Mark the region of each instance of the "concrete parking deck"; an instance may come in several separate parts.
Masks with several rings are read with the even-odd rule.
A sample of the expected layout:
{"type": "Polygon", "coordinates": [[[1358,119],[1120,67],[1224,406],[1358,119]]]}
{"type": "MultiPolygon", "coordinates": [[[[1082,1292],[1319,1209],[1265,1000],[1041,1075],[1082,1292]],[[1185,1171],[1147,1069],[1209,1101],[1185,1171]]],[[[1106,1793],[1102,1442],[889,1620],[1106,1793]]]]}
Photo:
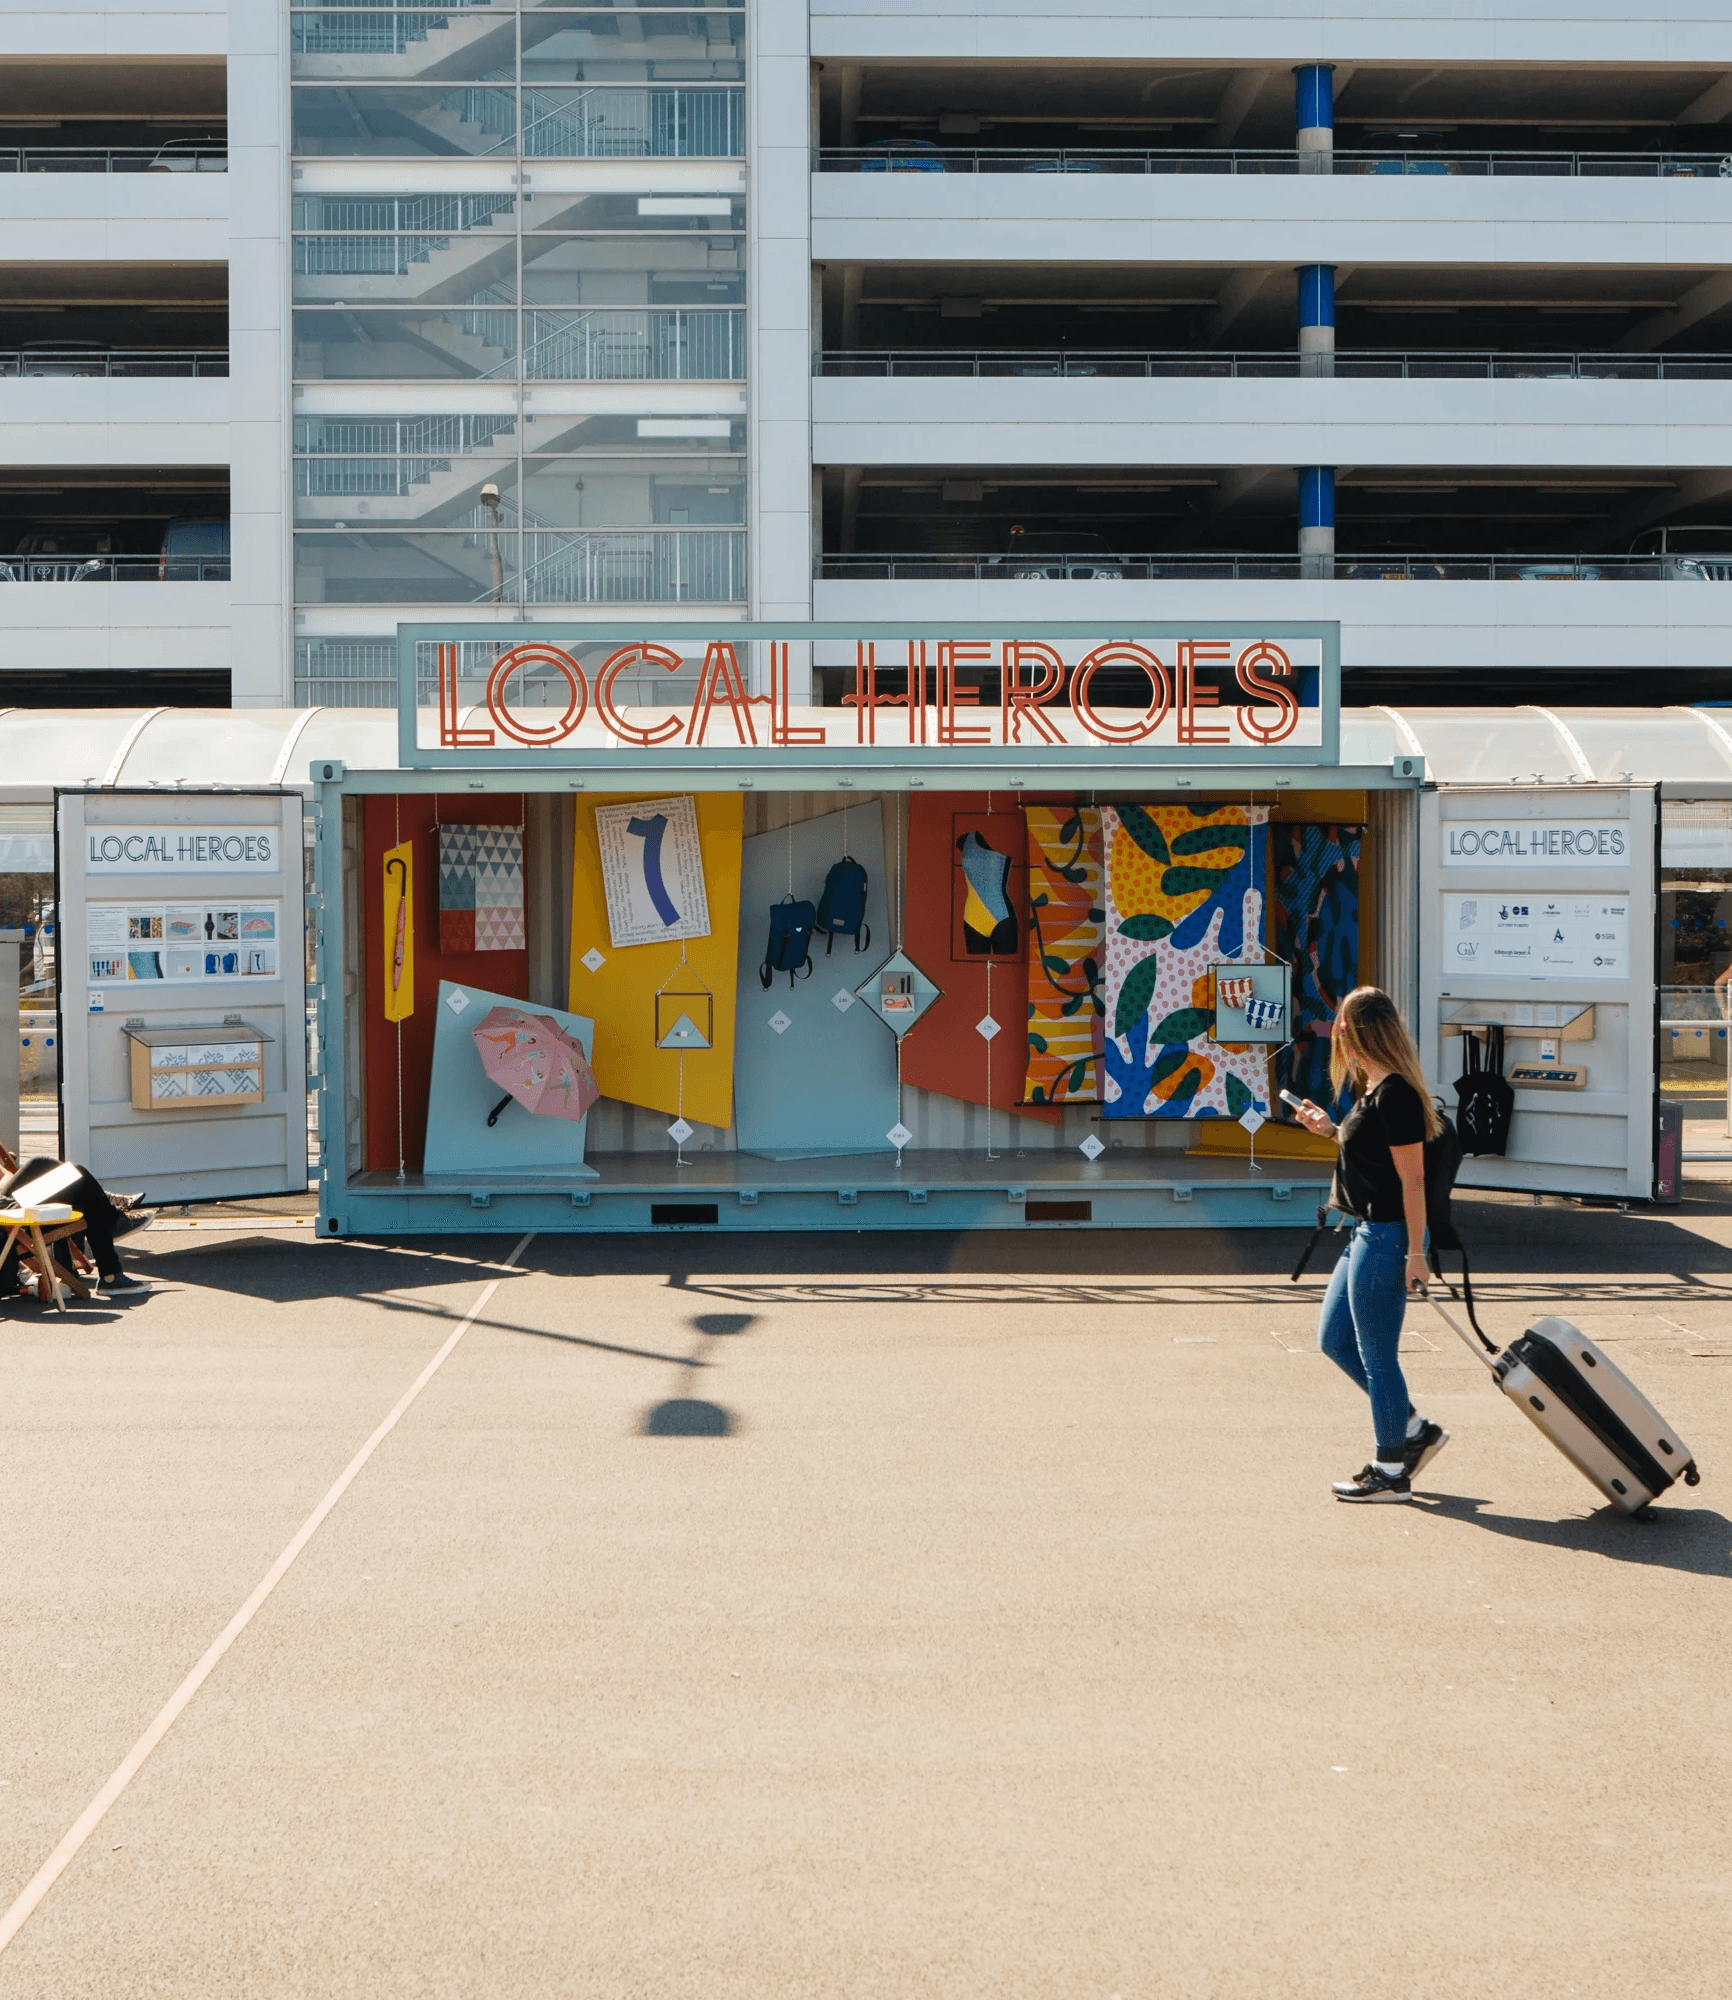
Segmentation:
{"type": "Polygon", "coordinates": [[[1608,1514],[1434,1320],[1409,1319],[1415,1399],[1455,1434],[1413,1507],[1350,1511],[1327,1488],[1367,1456],[1365,1408],[1312,1346],[1320,1274],[1289,1286],[1295,1233],[533,1241],[504,1274],[510,1238],[329,1244],[276,1214],[130,1239],[161,1291],[136,1306],[0,1317],[6,1563],[0,1601],[0,1909],[22,1890],[384,1417],[497,1277],[476,1320],[3,1954],[0,1996],[654,1996],[654,2000],[1003,1995],[1042,2000],[1439,2000],[1723,1992],[1731,1900],[1732,1202],[1701,1184],[1681,1210],[1636,1214],[1470,1198],[1462,1217],[1486,1272],[1481,1318],[1508,1337],[1548,1307],[1612,1345],[1697,1451],[1705,1482],[1643,1523],[1608,1514]]]}

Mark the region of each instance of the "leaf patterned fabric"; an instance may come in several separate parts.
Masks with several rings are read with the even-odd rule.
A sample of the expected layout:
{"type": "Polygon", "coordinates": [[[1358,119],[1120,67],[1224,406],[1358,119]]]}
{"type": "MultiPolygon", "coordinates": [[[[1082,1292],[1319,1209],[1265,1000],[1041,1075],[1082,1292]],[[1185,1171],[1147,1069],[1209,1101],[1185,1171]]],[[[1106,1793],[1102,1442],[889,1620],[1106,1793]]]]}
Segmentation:
{"type": "Polygon", "coordinates": [[[1105,931],[1101,815],[1097,808],[1058,805],[1025,807],[1028,842],[1029,949],[1028,1062],[1024,1101],[1033,1105],[1099,1101],[1103,1042],[1102,960],[1105,931]]]}
{"type": "Polygon", "coordinates": [[[1279,1058],[1279,1084],[1341,1116],[1348,1106],[1345,1090],[1336,1102],[1329,1081],[1329,1025],[1342,998],[1357,984],[1360,940],[1360,868],[1363,828],[1337,825],[1277,825],[1271,830],[1275,949],[1294,964],[1293,1044],[1279,1058]]]}
{"type": "Polygon", "coordinates": [[[1263,1047],[1225,1048],[1211,1040],[1210,966],[1262,941],[1263,806],[1229,806],[1205,813],[1184,806],[1102,808],[1102,835],[1106,880],[1104,1117],[1239,1118],[1248,1110],[1269,1113],[1269,1054],[1263,1047]]]}

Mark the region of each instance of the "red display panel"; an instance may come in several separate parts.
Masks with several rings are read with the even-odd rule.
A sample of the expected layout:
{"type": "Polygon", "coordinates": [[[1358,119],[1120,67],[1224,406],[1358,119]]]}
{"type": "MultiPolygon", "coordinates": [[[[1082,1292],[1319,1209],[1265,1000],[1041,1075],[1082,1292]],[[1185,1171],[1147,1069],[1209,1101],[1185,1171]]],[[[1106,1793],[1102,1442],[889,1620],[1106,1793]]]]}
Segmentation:
{"type": "MultiPolygon", "coordinates": [[[[370,1171],[396,1172],[398,1165],[398,1025],[386,1020],[383,930],[383,862],[386,851],[403,840],[413,842],[414,1013],[401,1022],[402,1157],[406,1172],[419,1172],[422,1163],[439,981],[447,980],[518,998],[528,998],[528,949],[445,954],[440,950],[438,825],[520,825],[524,815],[521,795],[500,795],[471,803],[443,795],[368,796],[363,803],[362,917],[365,1006],[365,1110],[363,1164],[370,1171]]],[[[525,908],[529,907],[526,852],[525,908]]]]}

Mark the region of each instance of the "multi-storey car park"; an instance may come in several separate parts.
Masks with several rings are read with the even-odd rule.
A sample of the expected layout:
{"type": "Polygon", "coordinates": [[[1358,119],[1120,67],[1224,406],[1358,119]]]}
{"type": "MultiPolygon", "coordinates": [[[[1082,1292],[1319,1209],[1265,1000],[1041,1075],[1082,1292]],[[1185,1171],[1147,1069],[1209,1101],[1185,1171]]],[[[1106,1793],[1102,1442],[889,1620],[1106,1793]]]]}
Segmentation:
{"type": "Polygon", "coordinates": [[[1005,603],[1068,615],[1302,616],[1340,620],[1347,695],[1505,700],[1513,682],[1572,698],[1714,698],[1726,656],[1717,583],[1732,577],[1732,478],[1724,407],[1732,346],[1732,40],[1709,13],[1631,21],[1548,5],[1287,15],[1093,4],[1079,9],[460,5],[444,8],[234,5],[9,10],[0,170],[17,174],[0,218],[0,537],[9,696],[101,687],[115,697],[329,705],[383,701],[397,625],[433,606],[531,623],[641,606],[659,616],[986,617],[1005,603]]]}
{"type": "MultiPolygon", "coordinates": [[[[0,705],[133,708],[189,706],[380,711],[397,700],[400,644],[427,701],[448,631],[452,701],[477,705],[502,650],[536,633],[581,653],[586,629],[719,635],[738,625],[1126,631],[1331,629],[1348,709],[1616,712],[1732,699],[1732,26],[1700,8],[1631,18],[1556,4],[1291,13],[1092,0],[1070,9],[761,0],[752,5],[185,5],[10,11],[0,70],[0,437],[0,705]]],[[[783,701],[834,710],[859,692],[850,650],[794,645],[781,668],[783,701]]],[[[1551,770],[1507,721],[1455,773],[1509,785],[1551,770]]],[[[1675,913],[1692,938],[1732,915],[1700,839],[1675,913]]],[[[640,702],[690,704],[702,648],[670,675],[633,670],[619,685],[640,702]]],[[[1567,732],[1571,784],[1653,776],[1567,732]]],[[[993,710],[1006,694],[996,654],[958,669],[953,690],[993,710]]],[[[514,676],[511,697],[534,710],[565,697],[544,662],[514,676]]],[[[1095,679],[1095,698],[1141,706],[1146,680],[1120,662],[1095,679]]],[[[752,688],[768,691],[768,644],[741,641],[752,688]]],[[[1423,729],[1386,719],[1393,754],[1422,754],[1423,729]]],[[[881,660],[878,691],[905,701],[908,676],[881,660]]]]}

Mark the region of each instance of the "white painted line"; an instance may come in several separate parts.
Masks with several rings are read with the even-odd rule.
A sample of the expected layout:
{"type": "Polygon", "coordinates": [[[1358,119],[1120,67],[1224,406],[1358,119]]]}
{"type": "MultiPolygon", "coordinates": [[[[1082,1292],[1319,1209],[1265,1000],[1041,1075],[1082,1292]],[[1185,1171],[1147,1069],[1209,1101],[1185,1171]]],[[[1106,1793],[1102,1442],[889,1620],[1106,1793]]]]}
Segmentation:
{"type": "MultiPolygon", "coordinates": [[[[3,1954],[227,1652],[260,1609],[379,1446],[444,1363],[494,1295],[501,1280],[496,1277],[485,1286],[466,1315],[341,1474],[236,1614],[200,1659],[0,1921],[0,1950],[3,1954]]],[[[515,1245],[501,1268],[512,1269],[534,1237],[529,1231],[515,1245]]]]}

